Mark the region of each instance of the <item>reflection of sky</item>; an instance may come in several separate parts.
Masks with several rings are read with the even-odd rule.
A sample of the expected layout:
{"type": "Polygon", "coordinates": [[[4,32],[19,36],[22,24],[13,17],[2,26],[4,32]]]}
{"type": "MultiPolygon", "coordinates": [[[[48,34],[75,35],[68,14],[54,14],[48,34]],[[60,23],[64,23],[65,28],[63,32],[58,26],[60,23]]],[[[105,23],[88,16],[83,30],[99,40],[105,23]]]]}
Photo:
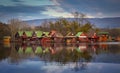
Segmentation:
{"type": "Polygon", "coordinates": [[[7,72],[12,73],[80,73],[78,72],[83,73],[120,73],[120,64],[104,63],[86,63],[87,65],[85,69],[84,70],[80,70],[76,71],[73,70],[76,64],[74,63],[67,64],[63,65],[61,65],[54,63],[47,63],[45,64],[44,62],[40,61],[36,61],[26,60],[19,64],[10,64],[6,61],[9,61],[7,60],[0,62],[0,73],[9,73],[7,72]]]}

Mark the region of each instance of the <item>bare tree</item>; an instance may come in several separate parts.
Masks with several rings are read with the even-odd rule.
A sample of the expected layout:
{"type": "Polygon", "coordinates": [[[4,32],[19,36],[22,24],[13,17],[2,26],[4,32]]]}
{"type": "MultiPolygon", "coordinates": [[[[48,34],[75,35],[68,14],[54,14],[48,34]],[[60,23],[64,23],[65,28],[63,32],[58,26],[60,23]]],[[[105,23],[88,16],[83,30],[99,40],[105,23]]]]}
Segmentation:
{"type": "Polygon", "coordinates": [[[29,26],[24,22],[20,21],[22,20],[16,19],[12,19],[8,21],[8,26],[10,30],[11,34],[11,40],[14,41],[15,39],[15,34],[18,30],[19,31],[24,29],[29,26]]]}
{"type": "Polygon", "coordinates": [[[86,18],[86,15],[82,13],[78,12],[74,12],[72,13],[76,21],[79,25],[80,26],[84,24],[84,21],[87,22],[85,18],[86,18]]]}

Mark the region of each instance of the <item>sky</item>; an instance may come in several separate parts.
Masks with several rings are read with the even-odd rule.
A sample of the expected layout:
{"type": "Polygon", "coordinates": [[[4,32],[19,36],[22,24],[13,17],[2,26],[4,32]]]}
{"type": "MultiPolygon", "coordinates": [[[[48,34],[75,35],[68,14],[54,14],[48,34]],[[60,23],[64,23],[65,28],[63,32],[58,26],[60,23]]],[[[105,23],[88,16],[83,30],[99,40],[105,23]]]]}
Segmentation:
{"type": "Polygon", "coordinates": [[[88,18],[97,18],[114,17],[120,17],[120,0],[0,0],[0,21],[3,21],[4,22],[9,20],[15,18],[23,20],[27,20],[40,19],[57,18],[61,17],[68,18],[72,18],[74,17],[72,13],[77,12],[85,14],[88,18]]]}

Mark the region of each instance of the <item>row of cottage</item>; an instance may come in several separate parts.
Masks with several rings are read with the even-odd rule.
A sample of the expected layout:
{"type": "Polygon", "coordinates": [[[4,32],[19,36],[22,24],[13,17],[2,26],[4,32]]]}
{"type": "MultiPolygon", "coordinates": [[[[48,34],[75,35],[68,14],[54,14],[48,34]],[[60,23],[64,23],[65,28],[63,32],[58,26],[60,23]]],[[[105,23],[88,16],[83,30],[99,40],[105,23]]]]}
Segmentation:
{"type": "Polygon", "coordinates": [[[106,32],[99,32],[98,34],[94,33],[90,35],[92,36],[90,36],[87,34],[83,32],[78,32],[78,33],[74,35],[74,34],[70,32],[65,36],[64,36],[60,33],[54,30],[53,30],[49,32],[37,31],[18,31],[15,35],[16,40],[19,41],[39,41],[43,43],[46,42],[65,42],[69,43],[84,42],[89,42],[94,41],[92,42],[102,41],[103,42],[108,41],[108,34],[110,33],[106,32]]]}

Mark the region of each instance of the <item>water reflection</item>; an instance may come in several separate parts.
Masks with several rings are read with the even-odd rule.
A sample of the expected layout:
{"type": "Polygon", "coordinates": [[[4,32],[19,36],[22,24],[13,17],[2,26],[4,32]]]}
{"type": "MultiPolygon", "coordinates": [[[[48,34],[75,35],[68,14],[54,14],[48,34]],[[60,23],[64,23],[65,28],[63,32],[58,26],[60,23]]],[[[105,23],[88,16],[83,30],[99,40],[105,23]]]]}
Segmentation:
{"type": "Polygon", "coordinates": [[[0,60],[2,61],[6,59],[7,59],[8,62],[14,64],[19,64],[24,61],[26,60],[44,62],[46,66],[48,63],[54,64],[58,66],[67,66],[72,70],[76,71],[85,70],[88,68],[90,62],[91,63],[107,63],[120,64],[120,43],[118,42],[118,43],[114,44],[116,43],[87,43],[69,44],[59,44],[51,43],[43,44],[25,43],[15,43],[7,44],[10,46],[6,46],[6,44],[2,45],[0,45],[1,46],[0,51],[0,60]]]}
{"type": "MultiPolygon", "coordinates": [[[[64,64],[68,62],[79,62],[77,61],[89,62],[94,59],[92,58],[96,55],[98,55],[104,53],[116,54],[118,53],[119,55],[120,51],[120,46],[119,44],[115,45],[110,45],[106,43],[95,43],[91,44],[87,43],[71,44],[67,45],[68,44],[58,44],[52,43],[41,45],[42,44],[37,44],[21,43],[16,43],[18,44],[12,43],[10,47],[8,47],[10,48],[6,47],[7,48],[11,50],[12,51],[6,51],[4,52],[8,52],[11,54],[7,56],[12,56],[16,59],[17,58],[21,58],[25,59],[24,58],[37,56],[42,60],[48,61],[52,61],[59,62],[64,64]]],[[[6,48],[5,47],[2,47],[2,48],[6,48]]]]}
{"type": "Polygon", "coordinates": [[[28,57],[39,56],[40,59],[45,61],[52,62],[52,61],[62,63],[60,64],[65,64],[69,62],[76,62],[81,61],[83,60],[87,62],[88,60],[89,62],[92,57],[90,53],[89,54],[89,50],[87,50],[87,45],[86,43],[78,44],[72,44],[68,45],[62,44],[52,44],[54,43],[50,44],[41,45],[35,44],[29,44],[23,43],[21,44],[17,44],[15,45],[15,49],[18,55],[22,57],[28,57]]]}
{"type": "Polygon", "coordinates": [[[11,49],[7,46],[6,47],[6,43],[4,47],[3,44],[0,43],[0,61],[5,59],[9,57],[11,49]]]}

